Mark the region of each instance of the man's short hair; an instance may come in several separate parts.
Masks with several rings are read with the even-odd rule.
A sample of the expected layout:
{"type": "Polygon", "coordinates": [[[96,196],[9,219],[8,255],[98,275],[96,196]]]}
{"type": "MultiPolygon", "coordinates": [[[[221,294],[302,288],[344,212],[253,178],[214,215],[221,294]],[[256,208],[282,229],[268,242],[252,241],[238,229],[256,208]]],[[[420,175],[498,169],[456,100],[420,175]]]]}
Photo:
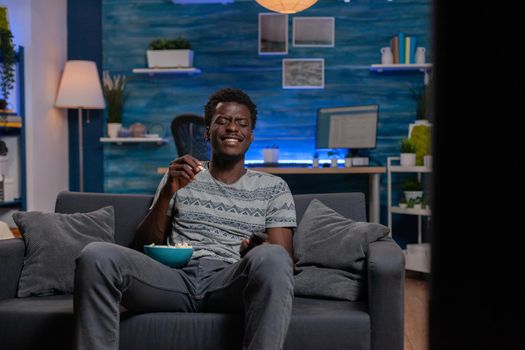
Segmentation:
{"type": "Polygon", "coordinates": [[[244,105],[249,109],[250,113],[251,121],[251,125],[252,129],[256,129],[255,128],[257,117],[257,110],[256,106],[248,95],[239,89],[231,88],[223,88],[213,93],[209,98],[208,101],[204,107],[205,117],[205,123],[208,128],[211,124],[212,119],[217,105],[222,102],[235,102],[244,105]]]}

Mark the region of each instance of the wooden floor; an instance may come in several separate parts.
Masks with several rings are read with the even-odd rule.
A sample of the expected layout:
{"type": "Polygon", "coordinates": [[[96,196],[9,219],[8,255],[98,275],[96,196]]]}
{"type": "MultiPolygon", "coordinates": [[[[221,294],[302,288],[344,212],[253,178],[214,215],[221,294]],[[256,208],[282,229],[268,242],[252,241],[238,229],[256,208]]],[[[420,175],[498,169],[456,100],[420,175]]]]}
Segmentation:
{"type": "Polygon", "coordinates": [[[416,272],[406,271],[405,286],[405,310],[404,350],[428,350],[428,291],[428,277],[416,272]]]}

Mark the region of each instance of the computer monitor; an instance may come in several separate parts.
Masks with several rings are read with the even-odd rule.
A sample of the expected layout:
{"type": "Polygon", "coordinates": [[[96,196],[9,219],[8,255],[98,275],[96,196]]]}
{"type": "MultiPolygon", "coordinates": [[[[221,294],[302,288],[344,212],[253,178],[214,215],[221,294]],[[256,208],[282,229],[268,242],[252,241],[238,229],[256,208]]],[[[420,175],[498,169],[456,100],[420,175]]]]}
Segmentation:
{"type": "Polygon", "coordinates": [[[360,105],[356,106],[325,108],[318,109],[316,132],[316,149],[349,149],[353,155],[358,155],[360,150],[367,150],[376,148],[376,142],[379,105],[360,105]]]}

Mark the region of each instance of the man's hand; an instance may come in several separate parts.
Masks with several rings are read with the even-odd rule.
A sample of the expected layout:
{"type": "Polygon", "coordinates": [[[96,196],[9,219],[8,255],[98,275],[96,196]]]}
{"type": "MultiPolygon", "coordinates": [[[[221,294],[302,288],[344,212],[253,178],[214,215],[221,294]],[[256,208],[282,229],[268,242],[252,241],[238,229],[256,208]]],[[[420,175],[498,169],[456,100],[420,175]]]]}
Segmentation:
{"type": "Polygon", "coordinates": [[[170,198],[173,196],[175,192],[182,188],[186,186],[195,179],[196,174],[204,169],[201,163],[197,159],[190,155],[185,155],[176,159],[171,162],[168,171],[168,176],[167,181],[162,191],[170,198]]]}
{"type": "Polygon", "coordinates": [[[240,251],[240,257],[242,258],[252,249],[257,246],[261,244],[266,243],[267,239],[266,235],[264,234],[260,235],[252,234],[250,238],[248,239],[244,239],[241,243],[239,253],[240,251]]]}

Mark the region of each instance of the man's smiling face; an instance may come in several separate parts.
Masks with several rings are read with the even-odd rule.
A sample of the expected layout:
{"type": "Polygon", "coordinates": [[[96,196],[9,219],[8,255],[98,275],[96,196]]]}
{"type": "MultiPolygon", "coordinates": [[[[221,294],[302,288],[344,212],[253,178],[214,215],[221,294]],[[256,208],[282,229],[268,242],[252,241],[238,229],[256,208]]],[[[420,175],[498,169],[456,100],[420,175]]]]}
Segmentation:
{"type": "Polygon", "coordinates": [[[251,120],[250,111],[247,106],[234,102],[222,102],[217,105],[208,131],[208,135],[211,142],[214,153],[226,158],[233,159],[239,158],[244,156],[250,145],[253,140],[252,124],[251,120]]]}

